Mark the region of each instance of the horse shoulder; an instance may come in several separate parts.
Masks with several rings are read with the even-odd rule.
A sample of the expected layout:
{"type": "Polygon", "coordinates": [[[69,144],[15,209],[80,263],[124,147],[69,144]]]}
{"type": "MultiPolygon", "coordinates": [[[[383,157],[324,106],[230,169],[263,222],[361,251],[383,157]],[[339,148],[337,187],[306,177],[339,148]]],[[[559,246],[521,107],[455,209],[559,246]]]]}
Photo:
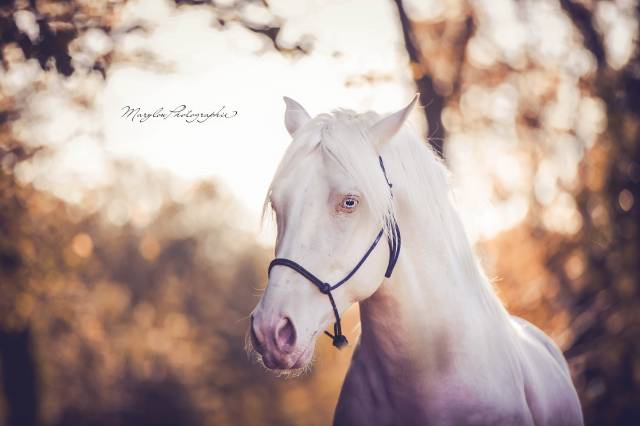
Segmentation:
{"type": "Polygon", "coordinates": [[[519,330],[520,341],[523,351],[523,355],[521,360],[525,383],[525,392],[528,404],[537,425],[583,425],[581,408],[566,359],[554,341],[540,329],[522,318],[512,316],[514,327],[519,330]]]}
{"type": "Polygon", "coordinates": [[[570,371],[564,355],[554,341],[545,333],[537,327],[528,321],[522,318],[515,316],[511,316],[512,320],[520,326],[524,332],[528,334],[545,348],[559,366],[566,376],[570,378],[570,371]]]}

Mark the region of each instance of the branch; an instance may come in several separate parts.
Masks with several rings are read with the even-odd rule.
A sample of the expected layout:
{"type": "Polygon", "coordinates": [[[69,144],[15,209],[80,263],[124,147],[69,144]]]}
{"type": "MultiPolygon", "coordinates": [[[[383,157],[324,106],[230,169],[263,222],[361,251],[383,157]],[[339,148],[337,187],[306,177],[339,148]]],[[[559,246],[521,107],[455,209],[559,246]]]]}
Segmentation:
{"type": "Polygon", "coordinates": [[[581,34],[584,40],[584,45],[594,56],[600,69],[606,66],[606,55],[603,43],[600,34],[596,31],[592,21],[592,13],[583,5],[575,3],[570,0],[560,0],[561,6],[573,22],[575,26],[581,34]]]}
{"type": "Polygon", "coordinates": [[[402,0],[394,0],[397,8],[402,29],[405,48],[408,54],[413,75],[416,86],[419,93],[419,99],[420,105],[424,105],[425,116],[430,130],[430,136],[428,140],[436,152],[443,157],[444,130],[442,119],[442,111],[444,107],[444,98],[435,90],[433,78],[429,74],[424,71],[423,60],[421,52],[415,38],[411,24],[404,7],[402,0]]]}
{"type": "MultiPolygon", "coordinates": [[[[394,0],[397,8],[403,34],[404,44],[409,57],[414,80],[420,95],[420,102],[424,107],[425,116],[429,126],[428,140],[438,154],[443,157],[443,150],[444,140],[446,135],[442,120],[442,113],[448,99],[437,91],[433,76],[429,72],[424,59],[409,18],[404,7],[402,0],[394,0]]],[[[452,90],[448,97],[454,98],[459,93],[461,72],[464,65],[467,42],[470,38],[473,31],[473,16],[469,14],[457,32],[450,47],[453,51],[452,59],[455,70],[452,79],[452,90]]]]}
{"type": "Polygon", "coordinates": [[[409,19],[404,8],[402,0],[394,0],[397,7],[402,29],[405,47],[412,64],[422,64],[422,56],[415,40],[410,20],[409,19]]]}
{"type": "Polygon", "coordinates": [[[241,20],[242,25],[248,30],[257,34],[259,34],[269,39],[273,47],[279,52],[285,54],[306,54],[310,53],[310,47],[298,42],[294,47],[285,47],[279,44],[277,38],[281,30],[281,26],[277,25],[259,25],[257,26],[241,20]]]}

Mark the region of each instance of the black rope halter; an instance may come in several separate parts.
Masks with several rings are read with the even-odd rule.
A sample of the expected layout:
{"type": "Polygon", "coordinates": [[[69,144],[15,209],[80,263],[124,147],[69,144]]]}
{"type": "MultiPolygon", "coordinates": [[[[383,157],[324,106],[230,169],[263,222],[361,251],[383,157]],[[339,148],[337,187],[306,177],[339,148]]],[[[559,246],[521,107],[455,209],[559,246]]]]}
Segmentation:
{"type": "MultiPolygon", "coordinates": [[[[342,333],[341,320],[335,301],[331,292],[345,283],[357,272],[378,244],[384,232],[384,226],[378,233],[373,242],[360,260],[352,270],[343,278],[334,285],[325,282],[296,262],[285,258],[276,258],[271,261],[268,270],[268,276],[274,266],[279,265],[288,267],[299,273],[317,287],[322,293],[327,295],[331,304],[333,311],[336,320],[333,327],[335,333],[332,334],[325,330],[325,334],[332,338],[334,347],[341,348],[349,343],[346,338],[342,333]]],[[[401,241],[400,231],[394,217],[393,219],[392,234],[387,237],[390,252],[388,265],[385,274],[386,279],[390,277],[400,254],[401,241]]],[[[382,158],[379,157],[380,165],[386,181],[391,191],[392,185],[388,179],[382,158]]]]}

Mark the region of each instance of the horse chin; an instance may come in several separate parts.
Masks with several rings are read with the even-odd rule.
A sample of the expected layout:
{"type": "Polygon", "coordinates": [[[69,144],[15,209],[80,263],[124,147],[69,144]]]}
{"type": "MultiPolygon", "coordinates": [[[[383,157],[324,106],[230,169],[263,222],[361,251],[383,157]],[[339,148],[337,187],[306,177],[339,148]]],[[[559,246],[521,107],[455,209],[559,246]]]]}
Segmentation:
{"type": "Polygon", "coordinates": [[[315,342],[305,349],[300,356],[294,363],[291,369],[306,369],[310,367],[312,363],[315,344],[315,342]]]}
{"type": "Polygon", "coordinates": [[[258,355],[258,360],[260,364],[278,377],[285,378],[292,378],[301,376],[310,371],[313,361],[313,348],[310,350],[304,350],[300,356],[291,364],[283,364],[271,361],[268,357],[258,355]]]}

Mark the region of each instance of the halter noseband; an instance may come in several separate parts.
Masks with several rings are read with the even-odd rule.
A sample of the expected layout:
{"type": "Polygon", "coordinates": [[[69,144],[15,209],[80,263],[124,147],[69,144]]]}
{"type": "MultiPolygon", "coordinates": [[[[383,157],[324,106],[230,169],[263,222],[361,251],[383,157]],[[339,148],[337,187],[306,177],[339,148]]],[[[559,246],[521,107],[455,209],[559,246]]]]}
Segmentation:
{"type": "MultiPolygon", "coordinates": [[[[334,324],[334,335],[325,330],[325,334],[332,338],[334,347],[341,348],[349,343],[346,338],[342,333],[341,321],[337,307],[331,292],[345,283],[357,272],[378,244],[384,232],[384,226],[378,233],[373,242],[360,260],[356,265],[343,279],[332,285],[323,281],[299,264],[289,259],[283,258],[276,258],[272,260],[268,268],[268,276],[274,266],[279,265],[288,267],[299,273],[317,287],[322,293],[327,295],[331,304],[333,311],[336,320],[334,324]]],[[[392,234],[387,238],[390,252],[388,265],[385,274],[386,279],[390,277],[400,254],[401,241],[399,228],[394,217],[393,221],[392,234]]],[[[379,156],[380,165],[386,181],[391,191],[392,186],[387,177],[385,168],[381,157],[379,156]]]]}

